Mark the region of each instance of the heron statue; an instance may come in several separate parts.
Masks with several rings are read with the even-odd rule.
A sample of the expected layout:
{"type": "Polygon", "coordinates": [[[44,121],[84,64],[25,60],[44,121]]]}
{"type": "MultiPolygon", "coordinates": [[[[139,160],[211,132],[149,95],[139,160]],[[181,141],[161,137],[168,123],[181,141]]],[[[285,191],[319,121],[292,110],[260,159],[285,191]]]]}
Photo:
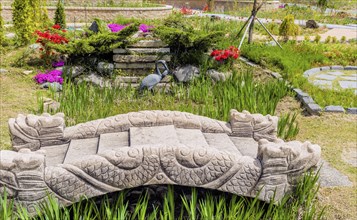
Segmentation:
{"type": "Polygon", "coordinates": [[[139,93],[140,93],[145,89],[149,89],[147,90],[153,91],[153,89],[165,76],[169,74],[169,69],[167,65],[165,60],[159,60],[155,62],[155,72],[145,77],[142,81],[139,88],[139,93]],[[161,72],[161,69],[163,69],[163,72],[161,72]],[[162,65],[162,67],[159,66],[162,65]]]}

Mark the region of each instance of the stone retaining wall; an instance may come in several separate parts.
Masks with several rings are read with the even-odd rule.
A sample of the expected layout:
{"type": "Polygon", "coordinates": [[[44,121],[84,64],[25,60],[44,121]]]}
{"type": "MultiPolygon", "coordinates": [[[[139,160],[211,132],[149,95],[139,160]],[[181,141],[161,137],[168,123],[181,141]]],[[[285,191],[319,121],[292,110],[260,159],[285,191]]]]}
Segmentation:
{"type": "MultiPolygon", "coordinates": [[[[96,7],[65,7],[66,18],[68,22],[74,23],[75,22],[90,22],[94,18],[99,18],[105,20],[111,20],[118,16],[152,19],[157,18],[163,18],[171,14],[172,10],[172,6],[162,6],[164,7],[132,8],[118,8],[96,7]]],[[[3,6],[2,16],[6,22],[12,22],[12,10],[11,6],[3,6]]],[[[50,19],[54,18],[54,14],[57,7],[53,7],[49,6],[51,7],[47,7],[50,19]]]]}

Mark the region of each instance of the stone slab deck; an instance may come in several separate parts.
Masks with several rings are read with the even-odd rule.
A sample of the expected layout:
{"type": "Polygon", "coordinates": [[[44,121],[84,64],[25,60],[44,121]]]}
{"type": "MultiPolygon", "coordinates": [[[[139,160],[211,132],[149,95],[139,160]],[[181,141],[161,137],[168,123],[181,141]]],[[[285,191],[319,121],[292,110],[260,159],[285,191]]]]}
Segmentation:
{"type": "Polygon", "coordinates": [[[307,142],[284,142],[276,137],[278,117],[267,115],[253,114],[231,110],[229,123],[193,114],[175,111],[149,111],[133,112],[88,122],[69,127],[65,127],[63,114],[37,116],[33,115],[20,115],[15,119],[9,119],[14,151],[0,151],[0,181],[10,198],[14,198],[17,204],[23,205],[31,212],[35,211],[34,207],[48,198],[46,192],[50,192],[62,205],[69,205],[77,201],[83,196],[89,198],[129,188],[154,184],[170,184],[205,188],[228,192],[241,196],[254,197],[269,203],[275,193],[276,203],[295,188],[297,179],[307,170],[317,165],[320,159],[320,147],[307,142]],[[47,133],[39,133],[45,128],[54,132],[49,137],[47,133]],[[26,192],[26,198],[19,196],[22,192],[26,192]],[[42,143],[53,143],[44,147],[42,143]]]}

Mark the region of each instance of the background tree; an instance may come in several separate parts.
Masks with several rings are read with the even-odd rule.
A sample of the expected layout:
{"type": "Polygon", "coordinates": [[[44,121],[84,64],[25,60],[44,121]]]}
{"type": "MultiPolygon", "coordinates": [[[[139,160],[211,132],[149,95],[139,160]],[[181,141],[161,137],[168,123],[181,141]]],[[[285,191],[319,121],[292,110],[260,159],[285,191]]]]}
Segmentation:
{"type": "Polygon", "coordinates": [[[19,45],[23,45],[29,43],[33,35],[35,28],[35,23],[33,20],[32,11],[30,3],[30,0],[14,0],[13,4],[12,5],[13,16],[12,18],[17,39],[16,43],[19,45]]]}
{"type": "Polygon", "coordinates": [[[60,28],[65,28],[66,26],[66,18],[64,10],[64,6],[62,2],[62,0],[58,0],[57,7],[55,12],[54,23],[56,24],[58,24],[62,27],[60,28]]]}

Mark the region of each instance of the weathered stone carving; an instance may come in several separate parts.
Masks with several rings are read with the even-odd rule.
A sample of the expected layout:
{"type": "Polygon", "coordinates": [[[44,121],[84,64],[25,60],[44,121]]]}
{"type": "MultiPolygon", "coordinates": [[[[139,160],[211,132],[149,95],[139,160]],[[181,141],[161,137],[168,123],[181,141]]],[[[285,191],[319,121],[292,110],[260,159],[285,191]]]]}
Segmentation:
{"type": "Polygon", "coordinates": [[[264,116],[260,114],[251,114],[247,111],[244,111],[241,113],[236,110],[231,110],[230,115],[230,122],[232,130],[232,135],[242,137],[252,137],[257,141],[261,139],[266,139],[272,141],[277,140],[277,135],[278,117],[268,115],[264,116]]]}
{"type": "Polygon", "coordinates": [[[14,149],[19,150],[25,148],[33,150],[37,150],[44,146],[49,146],[59,144],[67,141],[63,137],[65,126],[64,117],[64,113],[59,113],[51,117],[49,114],[44,114],[40,116],[32,115],[32,114],[25,116],[20,113],[16,119],[12,118],[9,121],[9,126],[12,139],[12,144],[14,149]]]}
{"type": "MultiPolygon", "coordinates": [[[[263,139],[259,140],[258,153],[256,157],[242,155],[231,140],[231,135],[250,133],[251,137],[259,138],[255,133],[262,134],[258,128],[269,128],[266,136],[272,139],[273,123],[274,119],[260,115],[242,114],[232,110],[232,114],[242,116],[232,118],[232,133],[229,125],[212,119],[187,113],[166,111],[144,111],[120,115],[77,125],[64,129],[64,135],[60,136],[60,140],[70,140],[66,154],[63,151],[64,145],[55,144],[50,147],[39,144],[41,150],[32,153],[29,149],[22,149],[18,152],[0,150],[0,190],[5,190],[10,197],[15,199],[17,204],[25,205],[30,212],[34,212],[34,206],[46,199],[46,193],[54,196],[62,205],[68,205],[79,200],[81,196],[92,197],[112,192],[144,185],[159,184],[173,184],[200,187],[228,192],[243,196],[256,197],[270,203],[275,191],[275,201],[280,201],[285,194],[291,192],[295,185],[298,178],[307,170],[315,166],[320,158],[320,147],[307,142],[301,143],[296,141],[286,143],[275,138],[273,142],[263,139]],[[46,153],[60,147],[63,155],[58,161],[63,161],[46,166],[46,153]],[[143,135],[153,133],[148,145],[139,141],[132,141],[133,135],[143,135]],[[170,133],[171,142],[165,143],[164,138],[157,140],[158,136],[163,129],[170,133]],[[72,153],[82,149],[85,151],[90,148],[92,153],[84,154],[77,158],[72,153]],[[185,138],[189,133],[195,140],[185,138]],[[245,122],[244,126],[238,127],[239,123],[245,122]],[[246,124],[248,132],[244,133],[246,124]],[[67,161],[68,156],[73,159],[67,161]],[[220,141],[213,140],[219,137],[220,141]]],[[[47,115],[39,117],[30,116],[25,117],[26,124],[38,132],[40,124],[44,124],[52,128],[58,128],[62,121],[60,116],[51,117],[47,115]],[[44,123],[42,117],[47,118],[47,123],[44,123]]],[[[11,121],[13,126],[20,126],[24,131],[24,125],[11,121]]],[[[57,140],[58,129],[52,129],[57,133],[53,137],[57,140]]]]}

